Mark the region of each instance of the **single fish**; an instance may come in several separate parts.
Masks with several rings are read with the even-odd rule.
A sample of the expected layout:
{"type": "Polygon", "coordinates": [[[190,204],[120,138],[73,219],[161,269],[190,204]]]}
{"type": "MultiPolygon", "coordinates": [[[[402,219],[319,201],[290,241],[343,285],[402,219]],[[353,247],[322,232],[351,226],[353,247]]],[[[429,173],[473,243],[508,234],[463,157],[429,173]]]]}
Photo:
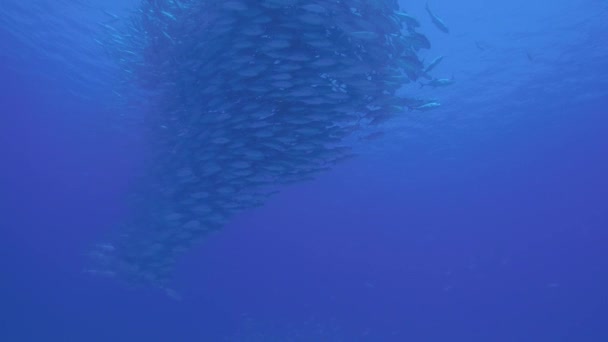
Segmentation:
{"type": "Polygon", "coordinates": [[[439,56],[430,62],[428,66],[425,67],[424,72],[427,73],[431,71],[433,69],[443,60],[444,56],[439,56]]]}
{"type": "Polygon", "coordinates": [[[417,19],[413,17],[407,13],[399,11],[395,11],[394,13],[397,17],[400,20],[406,23],[406,24],[409,30],[414,29],[421,26],[417,19]]]}
{"type": "Polygon", "coordinates": [[[435,26],[443,32],[445,33],[449,33],[449,29],[442,19],[440,18],[432,12],[427,1],[425,8],[431,18],[432,21],[435,26]]]}
{"type": "Polygon", "coordinates": [[[487,43],[480,41],[475,41],[475,44],[477,48],[481,51],[484,51],[490,48],[490,47],[487,43]]]}
{"type": "Polygon", "coordinates": [[[441,106],[442,105],[438,102],[430,102],[413,108],[422,111],[426,111],[430,110],[435,109],[441,106]]]}
{"type": "Polygon", "coordinates": [[[534,62],[535,58],[534,57],[530,52],[526,52],[527,59],[531,62],[534,62]]]}
{"type": "Polygon", "coordinates": [[[454,77],[450,78],[435,78],[430,81],[426,83],[420,83],[420,88],[421,88],[425,86],[430,86],[434,88],[439,87],[443,87],[451,85],[455,83],[454,77]]]}

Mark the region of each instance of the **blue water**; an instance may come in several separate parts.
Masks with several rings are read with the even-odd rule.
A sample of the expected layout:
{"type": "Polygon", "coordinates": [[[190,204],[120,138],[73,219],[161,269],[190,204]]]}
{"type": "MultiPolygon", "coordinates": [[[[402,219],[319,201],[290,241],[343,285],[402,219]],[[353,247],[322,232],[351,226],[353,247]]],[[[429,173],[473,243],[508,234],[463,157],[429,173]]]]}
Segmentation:
{"type": "Polygon", "coordinates": [[[425,57],[447,56],[436,72],[458,81],[450,88],[413,90],[442,100],[442,108],[431,112],[410,112],[387,123],[385,136],[367,143],[357,158],[348,160],[311,181],[285,187],[263,206],[238,215],[225,228],[181,258],[172,284],[184,298],[178,302],[150,288],[132,288],[114,280],[84,275],[87,251],[127,214],[128,187],[141,171],[141,151],[146,147],[124,115],[138,106],[115,102],[104,85],[112,78],[111,64],[92,41],[101,7],[121,12],[134,6],[134,2],[91,2],[72,15],[69,1],[49,2],[47,7],[4,0],[0,5],[0,233],[0,341],[327,341],[608,342],[608,48],[608,2],[599,0],[515,1],[503,2],[434,0],[431,7],[451,26],[449,36],[436,29],[425,14],[423,1],[402,1],[402,6],[420,19],[433,47],[425,57]]]}

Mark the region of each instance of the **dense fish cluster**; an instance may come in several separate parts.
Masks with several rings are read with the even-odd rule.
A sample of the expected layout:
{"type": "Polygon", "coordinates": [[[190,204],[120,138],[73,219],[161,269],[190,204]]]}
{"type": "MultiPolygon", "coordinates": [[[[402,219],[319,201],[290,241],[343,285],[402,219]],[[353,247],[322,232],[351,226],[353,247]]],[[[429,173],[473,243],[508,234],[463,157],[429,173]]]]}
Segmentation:
{"type": "Polygon", "coordinates": [[[121,65],[127,84],[135,84],[149,93],[154,105],[145,118],[146,133],[150,148],[147,171],[133,193],[132,214],[111,242],[98,245],[91,254],[98,263],[94,273],[121,276],[136,282],[149,283],[165,289],[177,256],[209,233],[219,229],[236,213],[259,205],[282,185],[308,179],[353,154],[345,139],[357,129],[378,124],[395,115],[405,115],[410,110],[425,110],[438,107],[440,103],[395,95],[405,83],[431,78],[427,73],[437,64],[425,66],[418,57],[419,50],[431,48],[428,39],[417,31],[420,22],[400,9],[397,0],[144,0],[125,26],[109,27],[103,43],[106,49],[121,65]]]}

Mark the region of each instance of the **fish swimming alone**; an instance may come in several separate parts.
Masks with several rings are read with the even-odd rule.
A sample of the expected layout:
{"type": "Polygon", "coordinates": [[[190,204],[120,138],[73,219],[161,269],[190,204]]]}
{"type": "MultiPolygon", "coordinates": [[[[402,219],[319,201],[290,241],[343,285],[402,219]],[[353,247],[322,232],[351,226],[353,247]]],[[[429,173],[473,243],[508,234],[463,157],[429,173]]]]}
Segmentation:
{"type": "Polygon", "coordinates": [[[431,71],[443,60],[444,56],[438,56],[438,57],[431,61],[424,69],[424,73],[428,73],[431,71]]]}
{"type": "Polygon", "coordinates": [[[432,101],[434,102],[429,102],[414,108],[421,111],[426,111],[430,110],[435,109],[441,106],[442,105],[438,102],[432,101]]]}
{"type": "Polygon", "coordinates": [[[445,33],[449,33],[449,29],[442,19],[433,13],[430,8],[428,2],[427,2],[425,6],[425,8],[429,15],[434,25],[440,30],[445,33]]]}
{"type": "Polygon", "coordinates": [[[448,86],[454,84],[455,80],[454,77],[450,77],[452,78],[434,78],[429,81],[430,82],[424,83],[420,83],[421,88],[425,86],[430,86],[434,88],[439,87],[443,87],[448,86]]]}

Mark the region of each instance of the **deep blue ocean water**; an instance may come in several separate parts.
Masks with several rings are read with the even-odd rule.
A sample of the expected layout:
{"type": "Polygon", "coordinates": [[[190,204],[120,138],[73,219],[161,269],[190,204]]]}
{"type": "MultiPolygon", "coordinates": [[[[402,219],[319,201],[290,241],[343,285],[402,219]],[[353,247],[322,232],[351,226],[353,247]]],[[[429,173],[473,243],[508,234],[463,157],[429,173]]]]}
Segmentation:
{"type": "Polygon", "coordinates": [[[92,41],[101,7],[119,12],[134,6],[135,2],[89,2],[72,14],[70,1],[0,2],[0,341],[325,341],[608,342],[608,2],[599,0],[515,1],[506,2],[433,0],[432,7],[451,27],[448,36],[435,28],[425,14],[423,1],[402,1],[402,6],[420,19],[433,47],[425,56],[446,55],[436,72],[457,80],[450,88],[413,90],[442,100],[442,108],[429,112],[410,112],[387,123],[383,137],[366,143],[358,155],[313,180],[285,187],[263,206],[238,215],[222,230],[181,257],[172,284],[184,298],[178,302],[150,288],[132,288],[113,280],[85,275],[87,251],[128,212],[125,203],[129,185],[141,170],[141,152],[145,147],[137,132],[120,123],[138,106],[113,103],[103,83],[112,76],[111,64],[92,41]]]}

